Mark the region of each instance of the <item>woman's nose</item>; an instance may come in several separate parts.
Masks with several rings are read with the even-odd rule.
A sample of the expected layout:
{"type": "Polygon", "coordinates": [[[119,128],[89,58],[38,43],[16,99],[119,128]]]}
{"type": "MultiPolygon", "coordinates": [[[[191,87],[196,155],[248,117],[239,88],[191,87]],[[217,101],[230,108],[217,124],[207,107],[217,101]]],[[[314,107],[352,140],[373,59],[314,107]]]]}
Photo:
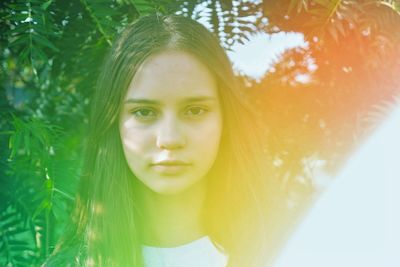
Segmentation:
{"type": "Polygon", "coordinates": [[[157,141],[157,147],[161,149],[172,150],[181,148],[185,146],[186,142],[185,137],[177,119],[172,116],[166,116],[162,121],[159,128],[158,132],[157,141]]]}

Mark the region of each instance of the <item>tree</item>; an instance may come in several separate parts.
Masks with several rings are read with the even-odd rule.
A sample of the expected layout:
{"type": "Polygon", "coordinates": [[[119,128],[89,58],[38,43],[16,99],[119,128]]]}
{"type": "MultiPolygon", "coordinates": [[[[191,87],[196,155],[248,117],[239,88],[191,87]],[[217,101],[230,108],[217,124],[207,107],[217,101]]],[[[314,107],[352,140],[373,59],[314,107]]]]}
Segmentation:
{"type": "Polygon", "coordinates": [[[398,93],[399,85],[396,76],[399,70],[399,9],[399,1],[314,1],[304,0],[266,1],[194,0],[190,1],[142,0],[75,0],[71,1],[9,0],[0,2],[0,84],[1,88],[0,107],[0,165],[0,265],[21,266],[39,266],[51,251],[66,222],[73,203],[79,174],[83,142],[87,125],[88,104],[103,57],[117,32],[135,18],[154,12],[168,14],[175,13],[206,21],[227,50],[237,42],[244,43],[253,32],[261,30],[270,33],[281,31],[301,31],[309,45],[308,49],[294,49],[286,52],[259,84],[251,80],[252,88],[243,90],[249,101],[257,102],[264,117],[278,137],[271,148],[277,162],[278,175],[292,179],[298,191],[311,192],[310,180],[298,180],[299,174],[304,175],[303,159],[315,154],[330,160],[353,144],[349,136],[360,136],[360,118],[371,118],[377,103],[381,109],[398,93]],[[310,78],[304,84],[298,80],[299,73],[310,78]]]}
{"type": "Polygon", "coordinates": [[[400,70],[400,1],[291,1],[264,1],[263,9],[270,22],[265,28],[268,32],[283,31],[294,31],[303,33],[308,47],[291,49],[284,54],[269,71],[260,83],[255,85],[252,91],[264,108],[266,119],[281,138],[288,141],[283,146],[296,155],[286,157],[299,163],[299,157],[315,157],[326,160],[333,174],[338,170],[351,151],[361,144],[364,138],[381,122],[383,117],[399,99],[400,83],[397,77],[400,70]],[[281,114],[277,118],[274,114],[281,114]]]}

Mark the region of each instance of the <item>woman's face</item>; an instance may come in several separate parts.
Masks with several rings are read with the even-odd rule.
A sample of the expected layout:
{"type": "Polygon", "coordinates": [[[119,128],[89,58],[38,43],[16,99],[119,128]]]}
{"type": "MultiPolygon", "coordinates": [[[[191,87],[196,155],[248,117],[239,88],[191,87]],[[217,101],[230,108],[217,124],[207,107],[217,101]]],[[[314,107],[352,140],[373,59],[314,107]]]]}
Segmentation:
{"type": "Polygon", "coordinates": [[[148,57],[138,70],[127,91],[120,116],[120,132],[124,153],[130,169],[143,184],[153,191],[162,194],[174,194],[182,192],[205,178],[216,158],[218,152],[222,130],[222,112],[219,99],[216,81],[207,68],[191,54],[179,51],[165,51],[148,57]]]}

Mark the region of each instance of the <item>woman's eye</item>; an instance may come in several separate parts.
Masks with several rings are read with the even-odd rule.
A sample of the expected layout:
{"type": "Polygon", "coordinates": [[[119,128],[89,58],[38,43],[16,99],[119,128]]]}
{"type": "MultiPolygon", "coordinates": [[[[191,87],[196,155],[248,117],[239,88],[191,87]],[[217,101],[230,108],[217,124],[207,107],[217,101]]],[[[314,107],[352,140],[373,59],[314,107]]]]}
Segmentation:
{"type": "Polygon", "coordinates": [[[200,116],[207,112],[207,110],[201,107],[192,107],[186,110],[185,115],[190,116],[200,116]]]}
{"type": "Polygon", "coordinates": [[[154,110],[146,108],[139,108],[134,110],[133,109],[132,114],[138,119],[144,121],[149,121],[155,119],[157,116],[156,112],[154,110]]]}

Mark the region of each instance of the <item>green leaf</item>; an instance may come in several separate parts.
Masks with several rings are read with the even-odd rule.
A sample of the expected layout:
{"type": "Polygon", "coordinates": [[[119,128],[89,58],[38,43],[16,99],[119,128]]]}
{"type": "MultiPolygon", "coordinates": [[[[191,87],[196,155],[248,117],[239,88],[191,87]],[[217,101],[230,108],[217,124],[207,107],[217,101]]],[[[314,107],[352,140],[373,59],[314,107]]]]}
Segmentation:
{"type": "Polygon", "coordinates": [[[38,59],[42,61],[42,62],[46,62],[48,61],[48,57],[47,56],[44,52],[40,47],[34,46],[31,50],[32,56],[34,59],[38,59]]]}
{"type": "Polygon", "coordinates": [[[24,136],[24,147],[26,151],[28,156],[30,156],[31,146],[30,148],[31,144],[30,141],[30,137],[29,133],[25,133],[24,136]]]}
{"type": "Polygon", "coordinates": [[[40,35],[36,34],[32,34],[32,39],[38,43],[51,49],[56,52],[59,52],[59,49],[54,46],[48,39],[40,35]]]}
{"type": "Polygon", "coordinates": [[[41,7],[43,10],[47,10],[47,9],[53,1],[54,0],[51,0],[47,1],[42,4],[41,3],[41,7]]]}
{"type": "Polygon", "coordinates": [[[28,59],[28,55],[29,55],[31,51],[31,47],[29,46],[28,46],[24,48],[21,52],[18,57],[18,60],[21,62],[23,62],[28,59]]]}
{"type": "Polygon", "coordinates": [[[131,0],[131,1],[135,8],[141,16],[151,13],[155,11],[155,6],[151,1],[141,0],[131,0]]]}
{"type": "Polygon", "coordinates": [[[26,34],[22,34],[24,35],[21,35],[17,38],[16,38],[12,41],[9,43],[9,47],[13,47],[19,45],[24,45],[29,44],[29,38],[26,34]]]}
{"type": "Polygon", "coordinates": [[[18,25],[13,28],[15,29],[10,30],[10,33],[15,36],[16,35],[24,34],[28,33],[31,28],[33,28],[28,24],[30,23],[23,23],[18,25]]]}

